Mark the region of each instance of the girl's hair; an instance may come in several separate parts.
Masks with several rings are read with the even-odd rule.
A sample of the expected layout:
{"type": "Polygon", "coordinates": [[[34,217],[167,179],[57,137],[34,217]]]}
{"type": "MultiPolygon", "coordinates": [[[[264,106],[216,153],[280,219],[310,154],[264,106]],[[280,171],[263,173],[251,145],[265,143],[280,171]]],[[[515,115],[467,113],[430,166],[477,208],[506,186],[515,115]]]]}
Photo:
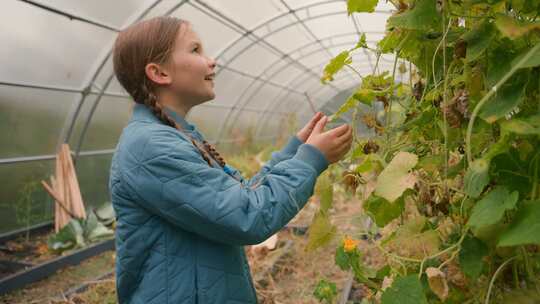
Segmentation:
{"type": "MultiPolygon", "coordinates": [[[[168,116],[158,101],[155,93],[156,85],[146,76],[145,69],[146,65],[150,63],[165,64],[170,58],[177,37],[182,27],[191,26],[187,21],[173,17],[156,17],[131,25],[120,33],[115,42],[113,54],[113,65],[116,76],[120,83],[136,103],[144,104],[165,124],[182,131],[181,126],[168,116]]],[[[206,161],[211,165],[209,154],[224,168],[225,164],[223,159],[213,146],[206,141],[201,144],[186,133],[206,161]]]]}

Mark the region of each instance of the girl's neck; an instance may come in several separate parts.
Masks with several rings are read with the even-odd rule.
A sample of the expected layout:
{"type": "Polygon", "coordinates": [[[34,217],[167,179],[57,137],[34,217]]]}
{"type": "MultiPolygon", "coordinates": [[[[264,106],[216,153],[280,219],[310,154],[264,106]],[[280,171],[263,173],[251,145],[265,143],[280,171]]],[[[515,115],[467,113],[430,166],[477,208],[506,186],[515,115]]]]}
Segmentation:
{"type": "Polygon", "coordinates": [[[159,102],[162,106],[166,107],[175,112],[183,118],[185,118],[187,114],[188,114],[192,107],[192,106],[187,104],[183,102],[179,102],[178,98],[169,94],[160,94],[159,98],[159,102]]]}

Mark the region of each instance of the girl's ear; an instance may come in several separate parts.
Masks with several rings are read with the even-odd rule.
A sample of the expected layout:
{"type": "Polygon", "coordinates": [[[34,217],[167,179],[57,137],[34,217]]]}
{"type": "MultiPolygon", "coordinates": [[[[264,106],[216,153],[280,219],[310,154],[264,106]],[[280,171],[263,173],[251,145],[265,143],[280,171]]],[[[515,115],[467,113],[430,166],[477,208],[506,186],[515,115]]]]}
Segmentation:
{"type": "Polygon", "coordinates": [[[171,83],[172,81],[171,76],[167,70],[162,66],[158,64],[154,63],[148,63],[145,67],[145,71],[146,75],[150,80],[159,85],[167,85],[171,83]]]}

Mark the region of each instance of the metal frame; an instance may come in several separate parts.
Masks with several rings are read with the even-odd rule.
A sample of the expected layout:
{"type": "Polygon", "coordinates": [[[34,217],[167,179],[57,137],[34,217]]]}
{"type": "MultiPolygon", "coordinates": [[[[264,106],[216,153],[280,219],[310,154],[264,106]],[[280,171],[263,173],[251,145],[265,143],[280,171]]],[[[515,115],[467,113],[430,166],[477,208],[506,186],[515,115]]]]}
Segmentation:
{"type": "MultiPolygon", "coordinates": [[[[272,104],[275,104],[274,108],[279,108],[282,104],[287,98],[289,94],[285,94],[287,95],[281,97],[279,96],[272,102],[268,103],[266,108],[264,109],[268,111],[269,111],[272,104]],[[276,102],[279,97],[282,101],[276,102]]],[[[259,124],[256,129],[256,137],[260,132],[260,131],[265,124],[268,119],[269,115],[265,115],[259,120],[259,124]]],[[[301,78],[302,74],[297,77],[293,77],[291,82],[287,83],[288,86],[294,86],[293,83],[295,81],[305,80],[301,78]]],[[[334,46],[346,45],[350,45],[351,42],[347,43],[348,42],[344,42],[336,45],[334,46]]],[[[313,67],[320,66],[327,62],[322,62],[318,64],[313,67]]],[[[320,86],[319,91],[327,87],[324,86],[320,86]]],[[[319,106],[320,107],[324,106],[324,103],[319,106]]],[[[314,52],[321,51],[320,49],[314,52]]]]}
{"type": "Polygon", "coordinates": [[[70,13],[63,11],[41,3],[38,3],[32,0],[18,0],[20,1],[45,10],[53,13],[59,15],[66,17],[71,20],[76,20],[98,27],[112,31],[117,32],[121,30],[114,27],[101,22],[96,21],[89,18],[83,17],[70,13]]]}
{"type": "MultiPolygon", "coordinates": [[[[317,38],[307,27],[303,21],[321,18],[344,13],[343,11],[322,14],[314,17],[310,16],[302,21],[295,12],[299,10],[333,2],[343,2],[341,1],[325,1],[313,4],[294,10],[287,6],[290,11],[291,12],[283,14],[278,17],[271,18],[270,21],[276,20],[280,17],[289,14],[294,13],[297,19],[297,22],[290,23],[272,31],[263,36],[258,40],[264,40],[265,38],[285,29],[298,24],[302,24],[311,34],[316,41],[307,45],[318,43],[332,56],[332,54],[327,47],[322,44],[322,39],[317,38]]],[[[233,111],[231,109],[227,114],[221,125],[218,138],[221,138],[225,130],[231,129],[227,125],[233,111]]],[[[292,50],[294,51],[289,51],[289,56],[278,59],[271,64],[257,76],[259,80],[273,65],[278,63],[286,58],[292,58],[290,55],[299,49],[292,50]]],[[[252,46],[256,41],[255,42],[246,46],[231,58],[225,67],[252,46]]],[[[229,49],[241,41],[242,37],[240,37],[232,44],[220,52],[217,58],[221,56],[229,49]]],[[[244,91],[234,104],[234,109],[239,104],[246,91],[254,84],[255,80],[244,91]]],[[[256,27],[253,31],[264,26],[269,25],[269,20],[256,27]]],[[[264,81],[259,87],[251,96],[252,97],[257,94],[260,89],[264,86],[264,81]]],[[[278,70],[268,78],[271,78],[278,73],[282,72],[282,70],[278,70]]],[[[236,118],[231,120],[235,122],[241,110],[237,112],[236,118]]],[[[385,32],[368,32],[379,34],[385,32]]],[[[384,11],[379,11],[379,13],[389,13],[384,11]]],[[[332,83],[330,86],[335,88],[332,83]]],[[[319,79],[318,73],[316,79],[319,79]]],[[[367,60],[370,60],[369,55],[367,60]]],[[[347,73],[351,73],[348,70],[347,73]]],[[[339,91],[339,89],[335,91],[339,91]]]]}
{"type": "MultiPolygon", "coordinates": [[[[273,44],[268,42],[265,38],[286,28],[299,24],[304,28],[315,41],[309,44],[319,43],[322,47],[318,51],[325,50],[328,54],[332,55],[328,48],[322,42],[306,25],[304,21],[336,14],[340,14],[344,12],[338,12],[323,14],[314,17],[309,14],[309,9],[315,7],[330,3],[341,2],[345,0],[330,0],[314,3],[293,9],[283,0],[279,1],[288,11],[272,17],[249,30],[202,0],[183,0],[168,10],[164,15],[171,15],[186,3],[222,24],[241,34],[219,53],[216,59],[224,58],[225,54],[245,38],[251,40],[249,44],[220,66],[219,72],[227,70],[253,79],[252,84],[247,87],[242,95],[257,81],[261,81],[262,85],[251,95],[257,94],[266,83],[281,89],[279,96],[286,92],[287,98],[291,94],[304,95],[308,92],[299,92],[291,87],[292,80],[284,85],[273,82],[271,77],[263,77],[270,67],[266,68],[260,75],[254,76],[234,69],[229,66],[235,59],[256,43],[281,57],[275,62],[285,61],[289,62],[311,77],[319,79],[319,75],[309,67],[303,64],[297,59],[290,57],[293,52],[285,53],[273,44]],[[253,33],[263,28],[269,29],[272,22],[291,14],[295,17],[296,21],[279,28],[272,30],[262,36],[253,33]],[[303,19],[296,13],[305,9],[307,17],[303,19]]],[[[60,134],[58,146],[70,140],[76,123],[88,95],[97,95],[90,111],[87,116],[75,153],[75,159],[79,156],[96,155],[96,151],[81,152],[81,148],[94,113],[100,101],[103,96],[118,97],[128,97],[128,94],[106,92],[113,78],[114,72],[110,75],[102,88],[97,85],[96,81],[112,54],[112,46],[111,49],[99,62],[86,86],[81,89],[19,83],[0,82],[1,85],[39,89],[81,94],[68,115],[60,134]],[[92,89],[98,87],[98,92],[92,89]]],[[[64,11],[30,0],[18,0],[62,16],[115,32],[121,31],[110,25],[64,11]]],[[[242,112],[254,112],[263,113],[263,118],[269,114],[278,115],[286,115],[291,112],[281,112],[270,109],[270,103],[264,110],[248,108],[249,100],[239,108],[237,107],[243,98],[239,98],[233,106],[199,105],[203,107],[216,107],[229,109],[227,118],[238,109],[236,117],[242,112]]],[[[40,155],[34,156],[0,159],[0,164],[29,161],[54,159],[54,155],[40,155]]],[[[163,0],[156,0],[137,16],[133,23],[142,19],[163,0]]],[[[353,20],[357,34],[361,32],[354,15],[353,20]]],[[[333,84],[329,86],[337,92],[342,90],[333,84]]],[[[227,125],[228,118],[223,120],[222,127],[227,125]]],[[[281,69],[271,74],[274,76],[285,69],[281,69]]],[[[389,14],[389,11],[375,11],[378,13],[389,14]]],[[[107,150],[96,150],[112,153],[114,149],[107,150]]],[[[370,65],[372,65],[371,59],[366,51],[370,65]]],[[[316,95],[311,91],[311,97],[316,99],[316,95]]],[[[259,128],[260,120],[256,127],[259,128]]],[[[221,132],[225,128],[219,128],[221,132]]]]}

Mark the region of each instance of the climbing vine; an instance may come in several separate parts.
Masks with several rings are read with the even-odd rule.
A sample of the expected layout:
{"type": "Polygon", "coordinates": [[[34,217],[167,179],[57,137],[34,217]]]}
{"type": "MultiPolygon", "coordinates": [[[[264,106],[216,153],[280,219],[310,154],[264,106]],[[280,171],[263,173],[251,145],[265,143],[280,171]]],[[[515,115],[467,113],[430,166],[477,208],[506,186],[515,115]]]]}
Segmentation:
{"type": "MultiPolygon", "coordinates": [[[[346,236],[336,250],[335,261],[339,268],[353,272],[356,281],[366,286],[363,303],[529,303],[540,300],[540,197],[539,189],[540,141],[540,6],[539,0],[388,0],[397,10],[387,21],[385,37],[374,46],[368,45],[365,34],[354,47],[344,51],[330,61],[323,71],[321,83],[329,83],[342,69],[351,69],[359,78],[359,85],[331,118],[336,119],[350,112],[354,126],[364,124],[371,134],[355,134],[355,146],[343,162],[341,174],[321,176],[317,189],[321,197],[321,206],[311,225],[308,249],[312,250],[327,243],[339,233],[331,223],[333,179],[339,179],[351,194],[362,198],[363,211],[373,220],[373,228],[360,232],[366,241],[361,241],[358,236],[346,236]],[[362,49],[373,52],[377,59],[371,74],[362,76],[353,66],[353,54],[362,49]],[[383,56],[393,56],[391,71],[383,71],[379,66],[383,56]],[[376,263],[366,257],[378,257],[376,263]]],[[[348,14],[374,13],[378,1],[348,0],[348,14]]],[[[318,297],[326,290],[319,286],[318,297]]],[[[336,292],[327,292],[325,301],[336,292]]]]}

